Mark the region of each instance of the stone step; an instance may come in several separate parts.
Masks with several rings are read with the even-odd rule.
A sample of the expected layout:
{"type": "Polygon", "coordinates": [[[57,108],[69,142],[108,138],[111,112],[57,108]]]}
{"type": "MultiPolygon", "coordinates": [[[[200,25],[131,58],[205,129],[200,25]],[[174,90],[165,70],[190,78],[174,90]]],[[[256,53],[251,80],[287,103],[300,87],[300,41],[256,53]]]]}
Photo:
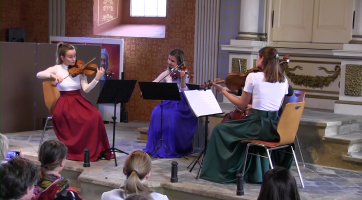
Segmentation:
{"type": "Polygon", "coordinates": [[[353,152],[355,153],[350,153],[346,155],[344,155],[342,156],[342,160],[346,161],[347,162],[355,164],[362,165],[362,152],[353,152]]]}
{"type": "Polygon", "coordinates": [[[147,137],[148,129],[150,127],[141,127],[136,129],[138,130],[136,131],[140,132],[140,135],[139,140],[143,141],[147,141],[148,135],[147,137]]]}
{"type": "Polygon", "coordinates": [[[359,144],[357,143],[362,143],[362,132],[351,132],[353,133],[343,134],[328,136],[324,136],[323,139],[324,141],[328,141],[338,143],[350,145],[359,144]]]}
{"type": "Polygon", "coordinates": [[[342,154],[342,160],[350,163],[355,164],[362,165],[362,132],[353,132],[355,133],[344,134],[331,136],[327,136],[323,137],[323,141],[330,142],[339,144],[346,145],[348,150],[347,151],[345,155],[343,151],[342,154]]]}

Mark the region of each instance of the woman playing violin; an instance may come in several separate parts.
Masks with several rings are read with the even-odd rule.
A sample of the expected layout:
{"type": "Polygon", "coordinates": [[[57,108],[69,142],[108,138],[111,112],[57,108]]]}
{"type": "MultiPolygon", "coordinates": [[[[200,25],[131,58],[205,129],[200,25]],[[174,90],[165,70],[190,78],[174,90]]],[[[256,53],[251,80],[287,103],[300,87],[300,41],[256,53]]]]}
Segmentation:
{"type": "Polygon", "coordinates": [[[146,148],[143,150],[148,153],[153,157],[170,158],[184,156],[193,152],[193,147],[192,140],[197,127],[197,119],[192,112],[182,91],[188,90],[186,84],[189,80],[188,76],[185,71],[179,71],[179,77],[172,78],[170,75],[175,69],[180,67],[180,65],[185,65],[185,59],[184,52],[180,49],[173,49],[168,56],[168,68],[158,76],[153,82],[158,82],[177,83],[180,93],[181,99],[180,101],[166,100],[157,105],[152,112],[151,119],[148,131],[148,138],[146,148]],[[168,147],[171,151],[164,148],[157,149],[161,136],[162,136],[164,144],[161,145],[168,147]],[[162,125],[162,135],[161,134],[161,116],[163,120],[162,125]],[[162,107],[162,117],[161,114],[161,105],[162,107]]]}
{"type": "MultiPolygon", "coordinates": [[[[251,73],[247,76],[244,88],[240,98],[234,96],[223,89],[221,85],[214,83],[214,86],[227,98],[235,105],[241,108],[245,108],[252,97],[252,106],[251,113],[248,118],[244,119],[229,121],[219,124],[213,130],[209,142],[200,178],[219,183],[232,183],[236,182],[236,176],[242,169],[245,157],[246,143],[241,143],[240,140],[251,139],[256,139],[274,142],[279,140],[279,136],[276,130],[277,124],[279,120],[278,110],[282,104],[284,96],[288,93],[288,83],[287,79],[282,73],[279,63],[279,57],[276,49],[269,47],[265,47],[260,50],[257,56],[256,65],[264,70],[261,72],[251,73]]],[[[269,164],[268,159],[253,156],[247,164],[244,179],[247,182],[260,183],[264,174],[269,168],[269,164]]],[[[280,166],[290,169],[292,162],[292,157],[281,152],[273,152],[272,157],[277,158],[274,166],[280,166]]],[[[265,150],[259,152],[260,148],[252,148],[253,153],[265,154],[265,150]]]]}
{"type": "Polygon", "coordinates": [[[52,78],[54,79],[60,92],[60,96],[55,105],[53,116],[53,124],[55,133],[60,141],[61,141],[68,147],[67,158],[69,160],[84,160],[84,148],[90,148],[90,161],[97,161],[100,155],[110,160],[113,155],[109,152],[101,153],[101,152],[110,148],[108,139],[103,121],[99,111],[81,94],[80,89],[87,93],[91,91],[96,86],[100,79],[105,73],[105,71],[102,67],[98,68],[94,79],[89,84],[87,78],[84,74],[80,74],[74,77],[70,76],[68,70],[69,66],[74,66],[76,62],[76,51],[74,46],[69,44],[58,43],[57,48],[57,65],[50,67],[43,71],[37,73],[37,78],[41,79],[52,78]]]}

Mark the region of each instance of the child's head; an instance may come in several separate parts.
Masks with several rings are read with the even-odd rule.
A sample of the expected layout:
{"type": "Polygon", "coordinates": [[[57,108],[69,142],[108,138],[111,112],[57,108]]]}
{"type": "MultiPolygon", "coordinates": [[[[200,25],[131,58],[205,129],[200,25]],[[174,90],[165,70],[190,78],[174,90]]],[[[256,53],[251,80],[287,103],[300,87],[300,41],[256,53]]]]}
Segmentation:
{"type": "Polygon", "coordinates": [[[1,151],[0,155],[1,161],[5,160],[6,158],[7,153],[9,146],[9,142],[8,138],[4,135],[0,133],[0,141],[1,139],[0,143],[1,142],[0,146],[1,145],[0,149],[1,151]]]}
{"type": "Polygon", "coordinates": [[[151,196],[148,194],[132,194],[128,196],[127,197],[125,200],[153,200],[152,196],[151,196]]]}
{"type": "Polygon", "coordinates": [[[271,169],[266,172],[263,177],[263,180],[261,188],[259,195],[258,200],[267,200],[271,199],[284,200],[299,200],[300,198],[295,178],[293,176],[287,169],[280,167],[276,167],[273,169],[271,169]]]}
{"type": "Polygon", "coordinates": [[[38,160],[39,160],[41,164],[42,174],[41,172],[42,179],[45,175],[45,171],[49,170],[47,171],[53,170],[60,166],[61,167],[63,167],[65,163],[65,160],[67,152],[67,148],[63,142],[55,140],[47,140],[41,145],[38,156],[38,160]]]}
{"type": "Polygon", "coordinates": [[[151,189],[143,185],[149,178],[151,173],[152,161],[150,157],[146,152],[140,151],[135,151],[133,152],[127,156],[123,169],[124,174],[128,177],[125,183],[125,189],[127,193],[145,193],[147,194],[153,192],[151,189]]]}

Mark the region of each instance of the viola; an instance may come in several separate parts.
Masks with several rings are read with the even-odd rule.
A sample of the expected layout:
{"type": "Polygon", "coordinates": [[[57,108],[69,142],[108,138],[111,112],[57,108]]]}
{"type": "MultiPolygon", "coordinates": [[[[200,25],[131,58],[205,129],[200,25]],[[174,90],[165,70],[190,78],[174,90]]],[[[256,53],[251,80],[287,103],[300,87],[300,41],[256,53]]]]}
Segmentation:
{"type": "Polygon", "coordinates": [[[184,71],[186,75],[190,76],[188,78],[192,79],[194,76],[193,72],[190,72],[188,68],[186,67],[185,67],[184,63],[180,63],[182,64],[176,66],[176,67],[171,70],[173,70],[171,74],[170,75],[172,78],[173,79],[181,78],[181,71],[184,71]]]}
{"type": "Polygon", "coordinates": [[[249,114],[250,116],[251,110],[249,110],[236,108],[232,111],[231,111],[227,114],[226,114],[221,122],[222,123],[226,121],[236,120],[241,119],[246,119],[249,114]]]}
{"type": "MultiPolygon", "coordinates": [[[[69,65],[68,68],[69,75],[67,77],[70,75],[70,76],[75,77],[79,75],[79,74],[83,74],[87,76],[91,76],[95,74],[97,71],[98,67],[96,64],[92,63],[91,62],[97,58],[93,58],[93,59],[86,63],[85,63],[81,60],[77,60],[75,64],[76,65],[69,65]]],[[[106,76],[109,77],[115,76],[114,75],[114,73],[112,71],[108,70],[106,72],[106,76]]]]}

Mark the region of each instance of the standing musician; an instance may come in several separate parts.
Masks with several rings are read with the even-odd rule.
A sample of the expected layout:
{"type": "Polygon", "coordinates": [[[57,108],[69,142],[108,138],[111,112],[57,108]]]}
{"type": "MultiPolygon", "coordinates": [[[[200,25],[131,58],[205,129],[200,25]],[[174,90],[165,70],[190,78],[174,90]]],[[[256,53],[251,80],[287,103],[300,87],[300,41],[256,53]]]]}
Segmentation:
{"type": "MultiPolygon", "coordinates": [[[[148,138],[146,148],[143,150],[154,157],[167,158],[171,158],[178,157],[190,154],[193,152],[193,146],[192,142],[194,134],[196,131],[198,121],[190,108],[186,98],[182,92],[180,92],[181,99],[180,101],[166,100],[157,105],[152,112],[148,133],[148,138]],[[164,144],[161,144],[167,148],[156,149],[162,136],[164,144]],[[163,119],[162,128],[162,133],[161,130],[161,125],[160,120],[162,116],[163,119]],[[161,105],[163,108],[161,117],[161,105]],[[171,151],[167,150],[168,147],[171,151]]],[[[168,56],[168,68],[158,76],[153,82],[177,83],[179,90],[182,91],[188,90],[186,85],[189,81],[188,75],[183,71],[179,72],[179,77],[173,77],[169,75],[173,69],[182,65],[185,65],[185,59],[184,52],[180,49],[173,49],[168,56]]]]}
{"type": "MultiPolygon", "coordinates": [[[[240,108],[245,108],[252,97],[252,105],[251,114],[245,119],[228,121],[215,126],[211,135],[200,178],[219,183],[236,183],[236,176],[241,170],[243,166],[245,157],[246,143],[241,143],[240,140],[250,140],[254,139],[273,142],[279,141],[279,135],[276,130],[279,119],[278,111],[283,101],[284,96],[288,93],[288,81],[282,72],[279,63],[279,56],[276,49],[272,47],[264,47],[258,52],[256,63],[257,67],[261,68],[263,72],[250,73],[246,78],[245,86],[240,98],[236,97],[225,90],[218,84],[213,84],[219,91],[235,105],[240,108]]],[[[258,157],[252,157],[247,164],[244,178],[245,182],[260,183],[265,172],[269,170],[269,160],[258,157]]],[[[272,157],[277,158],[275,165],[284,167],[290,169],[292,162],[292,156],[281,152],[273,152],[272,157]]],[[[251,148],[252,153],[259,153],[264,155],[265,151],[259,152],[260,148],[251,148]]]]}
{"type": "Polygon", "coordinates": [[[69,44],[59,43],[58,42],[56,55],[57,57],[57,65],[50,67],[43,71],[37,73],[37,78],[41,79],[52,78],[54,79],[60,92],[60,96],[55,106],[53,116],[53,124],[55,133],[59,140],[63,142],[68,147],[67,159],[80,161],[84,159],[84,149],[87,148],[90,150],[90,161],[97,161],[101,155],[102,156],[109,160],[115,156],[109,152],[101,153],[101,152],[110,148],[108,139],[103,121],[99,111],[82,95],[80,89],[87,93],[94,88],[101,78],[105,73],[104,67],[97,68],[97,72],[95,78],[89,83],[87,82],[87,78],[84,74],[80,74],[74,77],[69,76],[68,67],[76,65],[76,51],[74,46],[69,44]]]}

